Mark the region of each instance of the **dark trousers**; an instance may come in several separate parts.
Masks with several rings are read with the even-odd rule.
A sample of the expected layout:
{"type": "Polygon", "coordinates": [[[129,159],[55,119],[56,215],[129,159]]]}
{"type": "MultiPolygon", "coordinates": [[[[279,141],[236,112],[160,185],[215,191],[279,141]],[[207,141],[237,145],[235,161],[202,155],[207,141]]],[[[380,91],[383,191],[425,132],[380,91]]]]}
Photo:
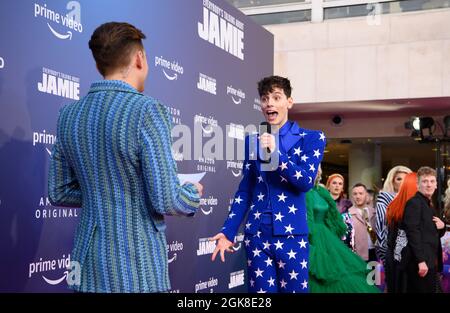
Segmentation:
{"type": "Polygon", "coordinates": [[[424,277],[420,277],[418,274],[418,264],[414,264],[408,267],[407,280],[407,293],[436,293],[436,280],[437,274],[435,268],[429,268],[427,275],[424,277]]]}

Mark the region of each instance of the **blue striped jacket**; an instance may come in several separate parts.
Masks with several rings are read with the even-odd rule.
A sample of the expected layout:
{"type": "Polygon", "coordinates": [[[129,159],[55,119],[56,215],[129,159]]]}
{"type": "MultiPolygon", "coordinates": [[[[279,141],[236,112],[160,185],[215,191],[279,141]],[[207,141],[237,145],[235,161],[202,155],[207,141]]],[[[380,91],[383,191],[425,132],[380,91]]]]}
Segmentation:
{"type": "Polygon", "coordinates": [[[76,232],[71,260],[79,262],[81,269],[81,282],[70,287],[82,292],[162,292],[170,289],[165,231],[164,215],[193,215],[199,207],[199,196],[196,188],[190,183],[180,186],[176,166],[171,149],[171,124],[168,109],[153,99],[144,95],[123,81],[106,80],[93,83],[87,95],[78,101],[63,107],[60,112],[57,127],[57,140],[53,148],[49,170],[48,187],[49,199],[53,205],[83,207],[76,232]]]}

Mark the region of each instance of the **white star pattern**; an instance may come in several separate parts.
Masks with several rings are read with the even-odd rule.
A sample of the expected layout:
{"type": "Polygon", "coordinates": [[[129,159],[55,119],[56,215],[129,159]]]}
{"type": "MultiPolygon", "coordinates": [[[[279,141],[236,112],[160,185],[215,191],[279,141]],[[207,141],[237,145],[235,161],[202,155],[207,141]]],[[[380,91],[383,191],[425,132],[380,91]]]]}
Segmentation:
{"type": "Polygon", "coordinates": [[[261,286],[260,290],[257,291],[257,293],[266,293],[266,291],[262,289],[262,288],[261,286]]]}
{"type": "Polygon", "coordinates": [[[264,270],[260,270],[259,268],[259,266],[255,272],[256,276],[256,278],[260,276],[263,277],[262,272],[263,274],[264,270]]]}
{"type": "Polygon", "coordinates": [[[263,181],[263,179],[261,175],[256,179],[258,179],[258,183],[264,182],[263,181]]]}
{"type": "Polygon", "coordinates": [[[287,254],[289,257],[289,259],[296,259],[296,256],[294,256],[298,253],[296,252],[294,252],[291,248],[290,252],[287,253],[287,254]]]}
{"type": "Polygon", "coordinates": [[[276,250],[281,249],[283,249],[283,244],[284,244],[282,241],[281,243],[279,239],[275,244],[274,242],[276,249],[276,250]]]}
{"type": "Polygon", "coordinates": [[[280,175],[281,181],[281,183],[286,182],[287,182],[287,179],[280,175]]]}
{"type": "Polygon", "coordinates": [[[277,195],[279,198],[278,202],[282,201],[285,202],[285,199],[288,197],[284,195],[284,192],[281,193],[283,194],[277,195]]]}
{"type": "Polygon", "coordinates": [[[257,210],[255,214],[254,212],[254,215],[255,219],[259,219],[261,214],[261,212],[260,214],[257,210]]]}
{"type": "Polygon", "coordinates": [[[247,261],[248,267],[250,267],[252,263],[252,260],[248,259],[247,261]]]}
{"type": "Polygon", "coordinates": [[[233,218],[236,214],[232,212],[229,214],[229,217],[230,219],[233,218]]]}
{"type": "Polygon", "coordinates": [[[307,162],[307,160],[309,157],[305,155],[304,154],[301,158],[301,159],[303,162],[307,162]]]}
{"type": "Polygon", "coordinates": [[[255,281],[251,279],[250,280],[250,286],[253,287],[254,287],[255,281]]]}
{"type": "Polygon", "coordinates": [[[289,226],[283,226],[286,228],[285,233],[289,233],[292,234],[292,231],[295,229],[291,227],[291,224],[287,225],[289,226]]]}
{"type": "Polygon", "coordinates": [[[275,286],[274,282],[276,281],[272,278],[272,275],[269,280],[266,281],[269,283],[269,287],[274,286],[275,286]]]}
{"type": "Polygon", "coordinates": [[[286,288],[287,282],[283,281],[285,280],[283,278],[280,282],[281,288],[287,289],[286,288]]]}
{"type": "Polygon", "coordinates": [[[304,258],[301,263],[300,261],[300,263],[302,267],[302,269],[305,268],[307,268],[307,262],[304,258]]]}
{"type": "Polygon", "coordinates": [[[263,242],[264,247],[262,248],[265,249],[269,249],[271,245],[266,239],[266,242],[263,242]]]}
{"type": "Polygon", "coordinates": [[[293,176],[296,177],[297,180],[302,177],[303,177],[301,173],[301,171],[296,171],[296,174],[293,176]]]}
{"type": "Polygon", "coordinates": [[[299,134],[303,139],[307,134],[308,133],[302,132],[303,133],[299,134]]]}
{"type": "Polygon", "coordinates": [[[273,266],[272,263],[273,260],[269,257],[263,262],[265,262],[267,267],[269,266],[273,266]]]}
{"type": "Polygon", "coordinates": [[[260,238],[261,232],[262,231],[257,231],[257,234],[254,236],[260,238]]]}
{"type": "Polygon", "coordinates": [[[250,243],[250,240],[249,239],[245,239],[244,242],[246,247],[247,246],[248,247],[250,243]]]}
{"type": "Polygon", "coordinates": [[[296,273],[293,269],[292,272],[288,273],[290,276],[290,280],[294,280],[293,279],[297,280],[298,273],[296,273]]]}
{"type": "Polygon", "coordinates": [[[300,242],[297,242],[300,244],[300,248],[306,248],[306,246],[307,242],[302,238],[300,242]]]}
{"type": "Polygon", "coordinates": [[[319,134],[321,135],[320,136],[319,140],[325,141],[325,136],[323,132],[319,134]]]}
{"type": "Polygon", "coordinates": [[[241,196],[238,196],[238,197],[234,199],[235,203],[241,204],[239,203],[242,201],[244,200],[239,197],[241,196]]]}
{"type": "Polygon", "coordinates": [[[287,162],[282,162],[280,166],[279,165],[279,169],[280,167],[282,172],[283,170],[289,168],[287,166],[287,162]]]}
{"type": "Polygon", "coordinates": [[[300,155],[302,151],[301,151],[300,147],[298,148],[294,148],[294,154],[300,156],[300,155]]]}
{"type": "Polygon", "coordinates": [[[278,221],[282,222],[282,218],[284,217],[281,213],[280,211],[278,214],[275,214],[275,221],[280,220],[278,221]]]}
{"type": "Polygon", "coordinates": [[[284,263],[280,260],[278,263],[279,268],[285,269],[283,268],[285,268],[285,264],[287,263],[284,263]]]}
{"type": "Polygon", "coordinates": [[[293,213],[295,216],[295,211],[299,209],[295,208],[294,204],[291,204],[293,205],[287,208],[289,208],[289,212],[287,213],[293,213]]]}
{"type": "Polygon", "coordinates": [[[265,196],[261,191],[258,196],[257,194],[258,200],[259,201],[263,201],[264,200],[264,196],[265,196]]]}
{"type": "Polygon", "coordinates": [[[315,167],[314,164],[309,164],[309,168],[310,166],[309,170],[313,172],[315,171],[315,167]]]}
{"type": "Polygon", "coordinates": [[[248,223],[245,225],[246,229],[250,229],[251,223],[248,223]]]}
{"type": "Polygon", "coordinates": [[[250,170],[249,169],[251,165],[252,164],[248,163],[245,165],[246,170],[250,170]]]}
{"type": "Polygon", "coordinates": [[[315,150],[314,151],[314,157],[315,157],[319,159],[320,155],[321,155],[319,151],[319,149],[315,150]]]}
{"type": "Polygon", "coordinates": [[[255,257],[257,256],[260,257],[261,250],[260,250],[257,248],[256,248],[252,251],[254,255],[252,256],[255,257]]]}
{"type": "Polygon", "coordinates": [[[254,210],[252,209],[256,206],[252,204],[250,207],[250,210],[254,210]]]}
{"type": "Polygon", "coordinates": [[[257,195],[258,199],[258,201],[263,201],[263,199],[265,195],[264,194],[263,195],[261,191],[259,195],[257,195]]]}
{"type": "Polygon", "coordinates": [[[308,283],[305,279],[302,284],[302,289],[306,289],[308,287],[308,283]]]}
{"type": "Polygon", "coordinates": [[[312,177],[309,176],[308,179],[309,177],[309,184],[312,183],[312,177]]]}

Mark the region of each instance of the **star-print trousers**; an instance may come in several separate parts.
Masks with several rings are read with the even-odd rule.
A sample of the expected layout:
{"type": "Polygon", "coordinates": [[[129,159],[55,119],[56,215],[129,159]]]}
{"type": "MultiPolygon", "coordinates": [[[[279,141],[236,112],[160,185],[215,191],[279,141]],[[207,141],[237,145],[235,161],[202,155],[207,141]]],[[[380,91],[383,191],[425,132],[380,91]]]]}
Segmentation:
{"type": "Polygon", "coordinates": [[[248,288],[250,293],[308,293],[308,272],[309,252],[308,235],[274,236],[270,218],[270,224],[265,224],[261,223],[260,229],[256,235],[246,234],[244,240],[247,254],[248,288]]]}

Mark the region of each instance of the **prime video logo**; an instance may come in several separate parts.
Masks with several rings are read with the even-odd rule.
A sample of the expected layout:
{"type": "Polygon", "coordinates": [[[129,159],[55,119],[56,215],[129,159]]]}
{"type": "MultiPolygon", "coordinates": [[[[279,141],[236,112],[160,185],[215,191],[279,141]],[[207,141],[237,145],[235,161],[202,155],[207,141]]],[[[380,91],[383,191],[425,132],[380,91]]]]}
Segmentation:
{"type": "Polygon", "coordinates": [[[39,259],[39,261],[35,262],[29,264],[29,278],[36,274],[41,274],[42,279],[49,285],[57,285],[61,283],[65,280],[68,285],[80,285],[81,279],[81,268],[80,264],[76,261],[70,261],[70,253],[66,259],[65,255],[60,259],[47,260],[39,259]],[[56,278],[51,278],[47,272],[63,271],[63,276],[56,278]]]}
{"type": "MultiPolygon", "coordinates": [[[[51,134],[46,132],[44,129],[42,133],[38,132],[33,132],[33,137],[32,142],[33,146],[36,146],[36,144],[53,145],[55,144],[56,140],[56,135],[51,134]]],[[[47,148],[45,148],[47,152],[51,157],[51,150],[46,147],[47,148]]]]}
{"type": "Polygon", "coordinates": [[[241,89],[237,89],[232,86],[227,86],[227,95],[231,95],[230,96],[234,104],[241,104],[243,99],[244,101],[245,99],[245,94],[241,89]]]}
{"type": "Polygon", "coordinates": [[[184,71],[183,66],[182,66],[176,61],[175,60],[171,62],[167,60],[162,56],[160,57],[156,56],[155,59],[155,67],[159,67],[158,66],[162,67],[162,71],[167,80],[173,81],[178,79],[178,75],[183,75],[184,71]]]}
{"type": "Polygon", "coordinates": [[[66,6],[66,8],[69,12],[62,14],[55,11],[47,7],[47,3],[42,5],[38,3],[34,3],[34,17],[41,17],[47,20],[47,25],[53,35],[59,39],[63,40],[67,39],[72,40],[72,31],[82,33],[83,27],[81,21],[81,7],[79,1],[69,1],[66,6]],[[71,29],[64,33],[60,33],[51,26],[49,22],[55,23],[62,26],[71,29]]]}

